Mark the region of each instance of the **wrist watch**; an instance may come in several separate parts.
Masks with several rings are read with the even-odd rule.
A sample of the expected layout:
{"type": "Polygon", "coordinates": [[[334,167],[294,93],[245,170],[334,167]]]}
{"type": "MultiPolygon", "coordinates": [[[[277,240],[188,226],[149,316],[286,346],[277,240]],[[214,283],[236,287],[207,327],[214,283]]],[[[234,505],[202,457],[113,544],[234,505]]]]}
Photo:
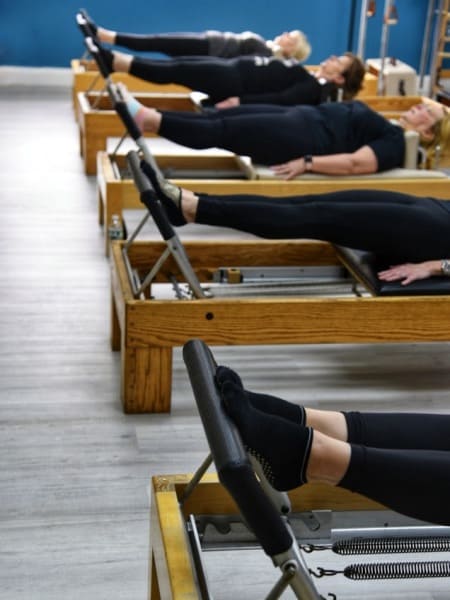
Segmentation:
{"type": "Polygon", "coordinates": [[[450,276],[450,260],[446,259],[445,259],[441,261],[441,272],[446,276],[450,276]]]}
{"type": "Polygon", "coordinates": [[[307,172],[311,172],[313,169],[313,159],[312,155],[309,154],[304,156],[305,171],[307,172]]]}

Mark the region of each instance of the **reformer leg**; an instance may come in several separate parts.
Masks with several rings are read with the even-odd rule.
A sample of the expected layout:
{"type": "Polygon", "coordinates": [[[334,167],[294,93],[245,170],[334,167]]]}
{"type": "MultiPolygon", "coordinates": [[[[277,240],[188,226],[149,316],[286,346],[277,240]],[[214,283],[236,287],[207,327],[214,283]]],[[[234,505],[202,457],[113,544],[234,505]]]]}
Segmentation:
{"type": "Polygon", "coordinates": [[[127,347],[123,342],[121,351],[122,369],[122,400],[124,413],[151,413],[170,412],[171,406],[172,371],[172,348],[162,347],[127,347]]]}
{"type": "Polygon", "coordinates": [[[116,306],[113,291],[111,294],[110,320],[111,333],[110,334],[110,343],[112,351],[120,351],[121,347],[121,332],[120,323],[118,318],[116,306]]]}

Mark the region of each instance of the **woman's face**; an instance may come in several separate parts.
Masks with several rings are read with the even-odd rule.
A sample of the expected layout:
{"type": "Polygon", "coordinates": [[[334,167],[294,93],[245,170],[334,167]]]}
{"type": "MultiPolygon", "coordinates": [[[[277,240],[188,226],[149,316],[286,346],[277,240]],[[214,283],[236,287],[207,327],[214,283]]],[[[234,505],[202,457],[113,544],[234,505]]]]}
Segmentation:
{"type": "Polygon", "coordinates": [[[429,135],[433,135],[433,129],[435,124],[443,119],[445,114],[445,107],[436,102],[425,102],[420,104],[413,106],[400,117],[400,122],[405,128],[414,130],[425,136],[429,135]]]}
{"type": "Polygon", "coordinates": [[[320,68],[319,70],[320,76],[325,78],[329,81],[336,81],[342,79],[342,75],[349,69],[352,63],[352,57],[344,55],[340,56],[332,55],[329,57],[320,64],[320,68]]]}

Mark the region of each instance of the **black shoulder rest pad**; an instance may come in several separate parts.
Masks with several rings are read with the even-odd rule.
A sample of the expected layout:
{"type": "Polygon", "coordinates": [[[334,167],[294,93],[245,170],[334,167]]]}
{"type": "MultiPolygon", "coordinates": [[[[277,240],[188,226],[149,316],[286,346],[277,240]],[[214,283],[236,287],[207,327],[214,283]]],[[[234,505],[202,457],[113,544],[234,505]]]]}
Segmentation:
{"type": "Polygon", "coordinates": [[[377,272],[387,267],[379,261],[374,253],[366,251],[354,249],[338,245],[334,245],[335,250],[343,263],[357,280],[363,284],[374,296],[405,296],[428,295],[450,295],[450,278],[445,276],[439,277],[434,277],[423,280],[416,281],[406,286],[401,285],[401,281],[393,282],[385,282],[378,279],[377,272]]]}

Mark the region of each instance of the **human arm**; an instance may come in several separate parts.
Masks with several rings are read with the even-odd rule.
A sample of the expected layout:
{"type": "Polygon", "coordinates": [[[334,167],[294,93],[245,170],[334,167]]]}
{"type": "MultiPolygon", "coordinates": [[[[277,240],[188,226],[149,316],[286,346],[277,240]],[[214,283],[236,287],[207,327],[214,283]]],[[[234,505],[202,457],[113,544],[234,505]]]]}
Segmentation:
{"type": "Polygon", "coordinates": [[[443,274],[441,267],[442,260],[431,260],[420,263],[408,263],[392,266],[389,268],[378,273],[379,279],[383,281],[396,281],[401,280],[401,285],[407,285],[412,282],[418,280],[426,279],[433,276],[438,276],[443,274]]]}
{"type": "MultiPolygon", "coordinates": [[[[318,156],[314,156],[308,172],[318,173],[332,175],[346,175],[376,173],[378,165],[376,156],[372,149],[368,146],[364,146],[352,153],[346,153],[318,156]]],[[[271,167],[275,174],[283,178],[288,180],[307,172],[306,166],[303,156],[302,158],[294,159],[283,164],[275,165],[271,167]]]]}
{"type": "Polygon", "coordinates": [[[220,109],[225,109],[234,107],[240,105],[240,101],[239,97],[230,97],[228,98],[215,104],[215,108],[220,109]]]}

